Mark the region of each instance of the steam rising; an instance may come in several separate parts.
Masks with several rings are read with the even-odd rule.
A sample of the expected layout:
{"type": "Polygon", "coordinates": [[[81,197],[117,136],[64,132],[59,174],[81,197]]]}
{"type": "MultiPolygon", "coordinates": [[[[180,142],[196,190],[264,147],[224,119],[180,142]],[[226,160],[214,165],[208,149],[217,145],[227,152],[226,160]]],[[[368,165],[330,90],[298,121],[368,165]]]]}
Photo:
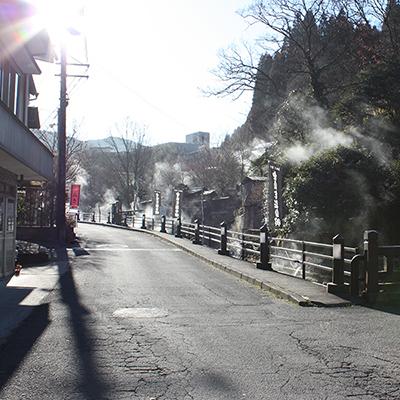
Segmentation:
{"type": "MultiPolygon", "coordinates": [[[[303,111],[300,117],[309,129],[307,136],[307,144],[304,144],[299,141],[285,148],[283,154],[285,159],[295,164],[298,164],[307,160],[314,155],[327,150],[335,148],[339,146],[350,147],[354,144],[354,129],[347,133],[331,127],[327,111],[318,106],[310,106],[312,107],[303,106],[303,111]]],[[[299,105],[296,103],[296,110],[300,109],[299,105]]],[[[298,101],[297,97],[296,99],[291,101],[298,101]]]]}

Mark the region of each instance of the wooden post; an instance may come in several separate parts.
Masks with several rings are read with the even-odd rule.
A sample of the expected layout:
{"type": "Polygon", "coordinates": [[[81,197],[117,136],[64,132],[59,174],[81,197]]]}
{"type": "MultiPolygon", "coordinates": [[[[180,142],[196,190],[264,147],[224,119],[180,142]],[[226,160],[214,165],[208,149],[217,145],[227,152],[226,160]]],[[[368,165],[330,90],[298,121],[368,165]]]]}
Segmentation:
{"type": "Polygon", "coordinates": [[[218,254],[223,255],[229,255],[229,251],[227,249],[227,226],[224,220],[220,225],[220,249],[218,250],[218,254]]]}
{"type": "Polygon", "coordinates": [[[256,266],[259,269],[273,271],[272,266],[270,260],[269,236],[268,227],[267,229],[267,224],[264,224],[260,229],[260,262],[257,263],[256,266]]]}
{"type": "Polygon", "coordinates": [[[152,219],[152,228],[151,228],[154,232],[155,223],[154,216],[152,219]]]}
{"type": "Polygon", "coordinates": [[[161,218],[161,227],[160,232],[162,233],[166,233],[166,218],[164,214],[161,218]]]}
{"type": "Polygon", "coordinates": [[[110,224],[111,222],[110,212],[108,212],[107,223],[110,224]]]}
{"type": "Polygon", "coordinates": [[[364,253],[366,268],[366,295],[368,303],[375,303],[378,292],[378,236],[379,236],[378,232],[373,230],[369,230],[364,232],[364,253]]]}
{"type": "Polygon", "coordinates": [[[198,219],[197,218],[194,222],[195,226],[194,233],[194,240],[191,242],[194,244],[199,245],[201,244],[200,237],[200,228],[198,219]]]}

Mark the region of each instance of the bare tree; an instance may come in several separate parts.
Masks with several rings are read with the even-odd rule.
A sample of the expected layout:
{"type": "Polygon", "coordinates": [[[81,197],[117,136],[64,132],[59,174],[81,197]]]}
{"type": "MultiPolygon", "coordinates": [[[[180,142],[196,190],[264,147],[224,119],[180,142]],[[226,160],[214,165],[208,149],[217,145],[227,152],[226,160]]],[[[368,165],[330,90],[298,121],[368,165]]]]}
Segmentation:
{"type": "Polygon", "coordinates": [[[204,148],[196,154],[187,162],[187,167],[193,184],[203,188],[215,189],[222,195],[227,194],[230,190],[234,188],[240,179],[240,166],[235,154],[231,150],[228,146],[221,146],[223,147],[210,149],[204,148]]]}
{"type": "MultiPolygon", "coordinates": [[[[74,123],[71,134],[67,136],[66,141],[66,182],[71,183],[75,181],[80,171],[81,167],[83,144],[78,138],[79,130],[77,123],[74,123]]],[[[49,150],[55,155],[54,162],[54,171],[57,171],[58,158],[57,153],[58,137],[55,131],[34,130],[34,133],[49,150]]]]}
{"type": "Polygon", "coordinates": [[[146,193],[146,184],[147,178],[152,169],[151,154],[151,148],[146,145],[146,133],[144,128],[136,124],[127,118],[124,123],[116,127],[116,132],[119,136],[111,136],[108,141],[111,151],[105,151],[103,148],[103,153],[106,157],[111,174],[111,183],[116,189],[122,201],[126,206],[135,208],[138,198],[142,196],[146,193]]]}
{"type": "Polygon", "coordinates": [[[244,43],[241,50],[238,46],[232,46],[225,50],[220,50],[219,55],[220,63],[216,69],[212,71],[222,84],[222,87],[214,89],[209,88],[203,92],[207,95],[211,95],[224,97],[232,95],[234,99],[238,99],[241,95],[247,91],[253,91],[257,85],[262,88],[264,92],[268,92],[271,95],[280,96],[279,86],[276,81],[272,78],[270,69],[268,67],[267,58],[273,59],[267,54],[261,56],[252,48],[244,43]]]}
{"type": "MultiPolygon", "coordinates": [[[[235,48],[221,53],[221,60],[216,73],[224,85],[222,89],[216,90],[211,94],[222,95],[234,94],[237,98],[246,90],[256,89],[256,81],[259,90],[267,95],[277,97],[284,97],[290,89],[282,86],[282,82],[287,80],[281,78],[283,72],[289,75],[298,77],[294,86],[299,87],[300,82],[306,89],[311,87],[311,94],[319,105],[326,105],[329,91],[323,76],[347,64],[343,54],[349,51],[349,46],[343,45],[333,53],[331,43],[335,30],[330,30],[330,40],[325,40],[320,31],[320,27],[325,25],[330,16],[339,16],[340,10],[337,1],[329,0],[255,0],[248,8],[241,12],[242,17],[246,19],[250,24],[262,24],[265,28],[264,42],[276,51],[274,56],[266,54],[256,63],[254,53],[247,47],[243,53],[235,48]]],[[[349,32],[349,39],[346,44],[350,43],[351,32],[349,32]]]]}

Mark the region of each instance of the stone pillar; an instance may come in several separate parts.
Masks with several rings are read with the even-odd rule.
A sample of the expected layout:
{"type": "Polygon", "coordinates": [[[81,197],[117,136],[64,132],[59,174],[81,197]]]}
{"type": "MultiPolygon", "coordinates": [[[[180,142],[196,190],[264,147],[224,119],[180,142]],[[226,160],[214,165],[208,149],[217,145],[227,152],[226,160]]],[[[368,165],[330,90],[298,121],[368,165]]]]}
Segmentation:
{"type": "Polygon", "coordinates": [[[220,233],[220,249],[218,250],[218,254],[223,255],[229,255],[229,251],[227,249],[227,226],[225,222],[223,221],[220,225],[221,228],[220,233]]]}
{"type": "Polygon", "coordinates": [[[346,288],[344,284],[344,238],[340,235],[336,235],[332,240],[332,244],[333,248],[332,253],[333,258],[332,265],[332,282],[329,283],[327,288],[329,293],[339,294],[345,292],[346,288]]]}
{"type": "Polygon", "coordinates": [[[200,228],[199,221],[196,219],[194,222],[195,227],[194,230],[194,240],[191,242],[194,244],[199,245],[201,244],[200,237],[200,228]]]}
{"type": "Polygon", "coordinates": [[[273,271],[270,259],[269,235],[267,224],[264,224],[260,229],[260,262],[257,263],[256,266],[259,269],[273,271]]]}
{"type": "Polygon", "coordinates": [[[142,224],[141,229],[146,229],[146,216],[144,213],[142,216],[142,224]]]}
{"type": "Polygon", "coordinates": [[[376,299],[378,292],[378,239],[379,235],[377,231],[370,230],[364,232],[364,253],[366,269],[366,295],[368,303],[374,303],[376,299]]]}
{"type": "Polygon", "coordinates": [[[161,218],[161,227],[160,232],[162,233],[166,233],[166,218],[164,214],[161,218]]]}
{"type": "Polygon", "coordinates": [[[180,238],[182,238],[181,227],[181,219],[179,216],[177,219],[176,230],[176,232],[175,237],[180,238]]]}

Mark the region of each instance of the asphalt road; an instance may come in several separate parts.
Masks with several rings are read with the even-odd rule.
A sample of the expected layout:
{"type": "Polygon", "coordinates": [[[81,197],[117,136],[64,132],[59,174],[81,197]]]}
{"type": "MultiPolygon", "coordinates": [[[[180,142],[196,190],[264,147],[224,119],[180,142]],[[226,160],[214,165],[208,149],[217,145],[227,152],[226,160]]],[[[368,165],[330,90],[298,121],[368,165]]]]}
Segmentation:
{"type": "Polygon", "coordinates": [[[69,251],[70,272],[62,276],[59,289],[49,295],[50,306],[39,309],[0,352],[0,400],[41,399],[212,399],[363,399],[400,399],[400,315],[359,307],[329,309],[323,308],[304,308],[287,303],[220,271],[149,235],[97,226],[81,225],[78,230],[82,248],[69,251]]]}

